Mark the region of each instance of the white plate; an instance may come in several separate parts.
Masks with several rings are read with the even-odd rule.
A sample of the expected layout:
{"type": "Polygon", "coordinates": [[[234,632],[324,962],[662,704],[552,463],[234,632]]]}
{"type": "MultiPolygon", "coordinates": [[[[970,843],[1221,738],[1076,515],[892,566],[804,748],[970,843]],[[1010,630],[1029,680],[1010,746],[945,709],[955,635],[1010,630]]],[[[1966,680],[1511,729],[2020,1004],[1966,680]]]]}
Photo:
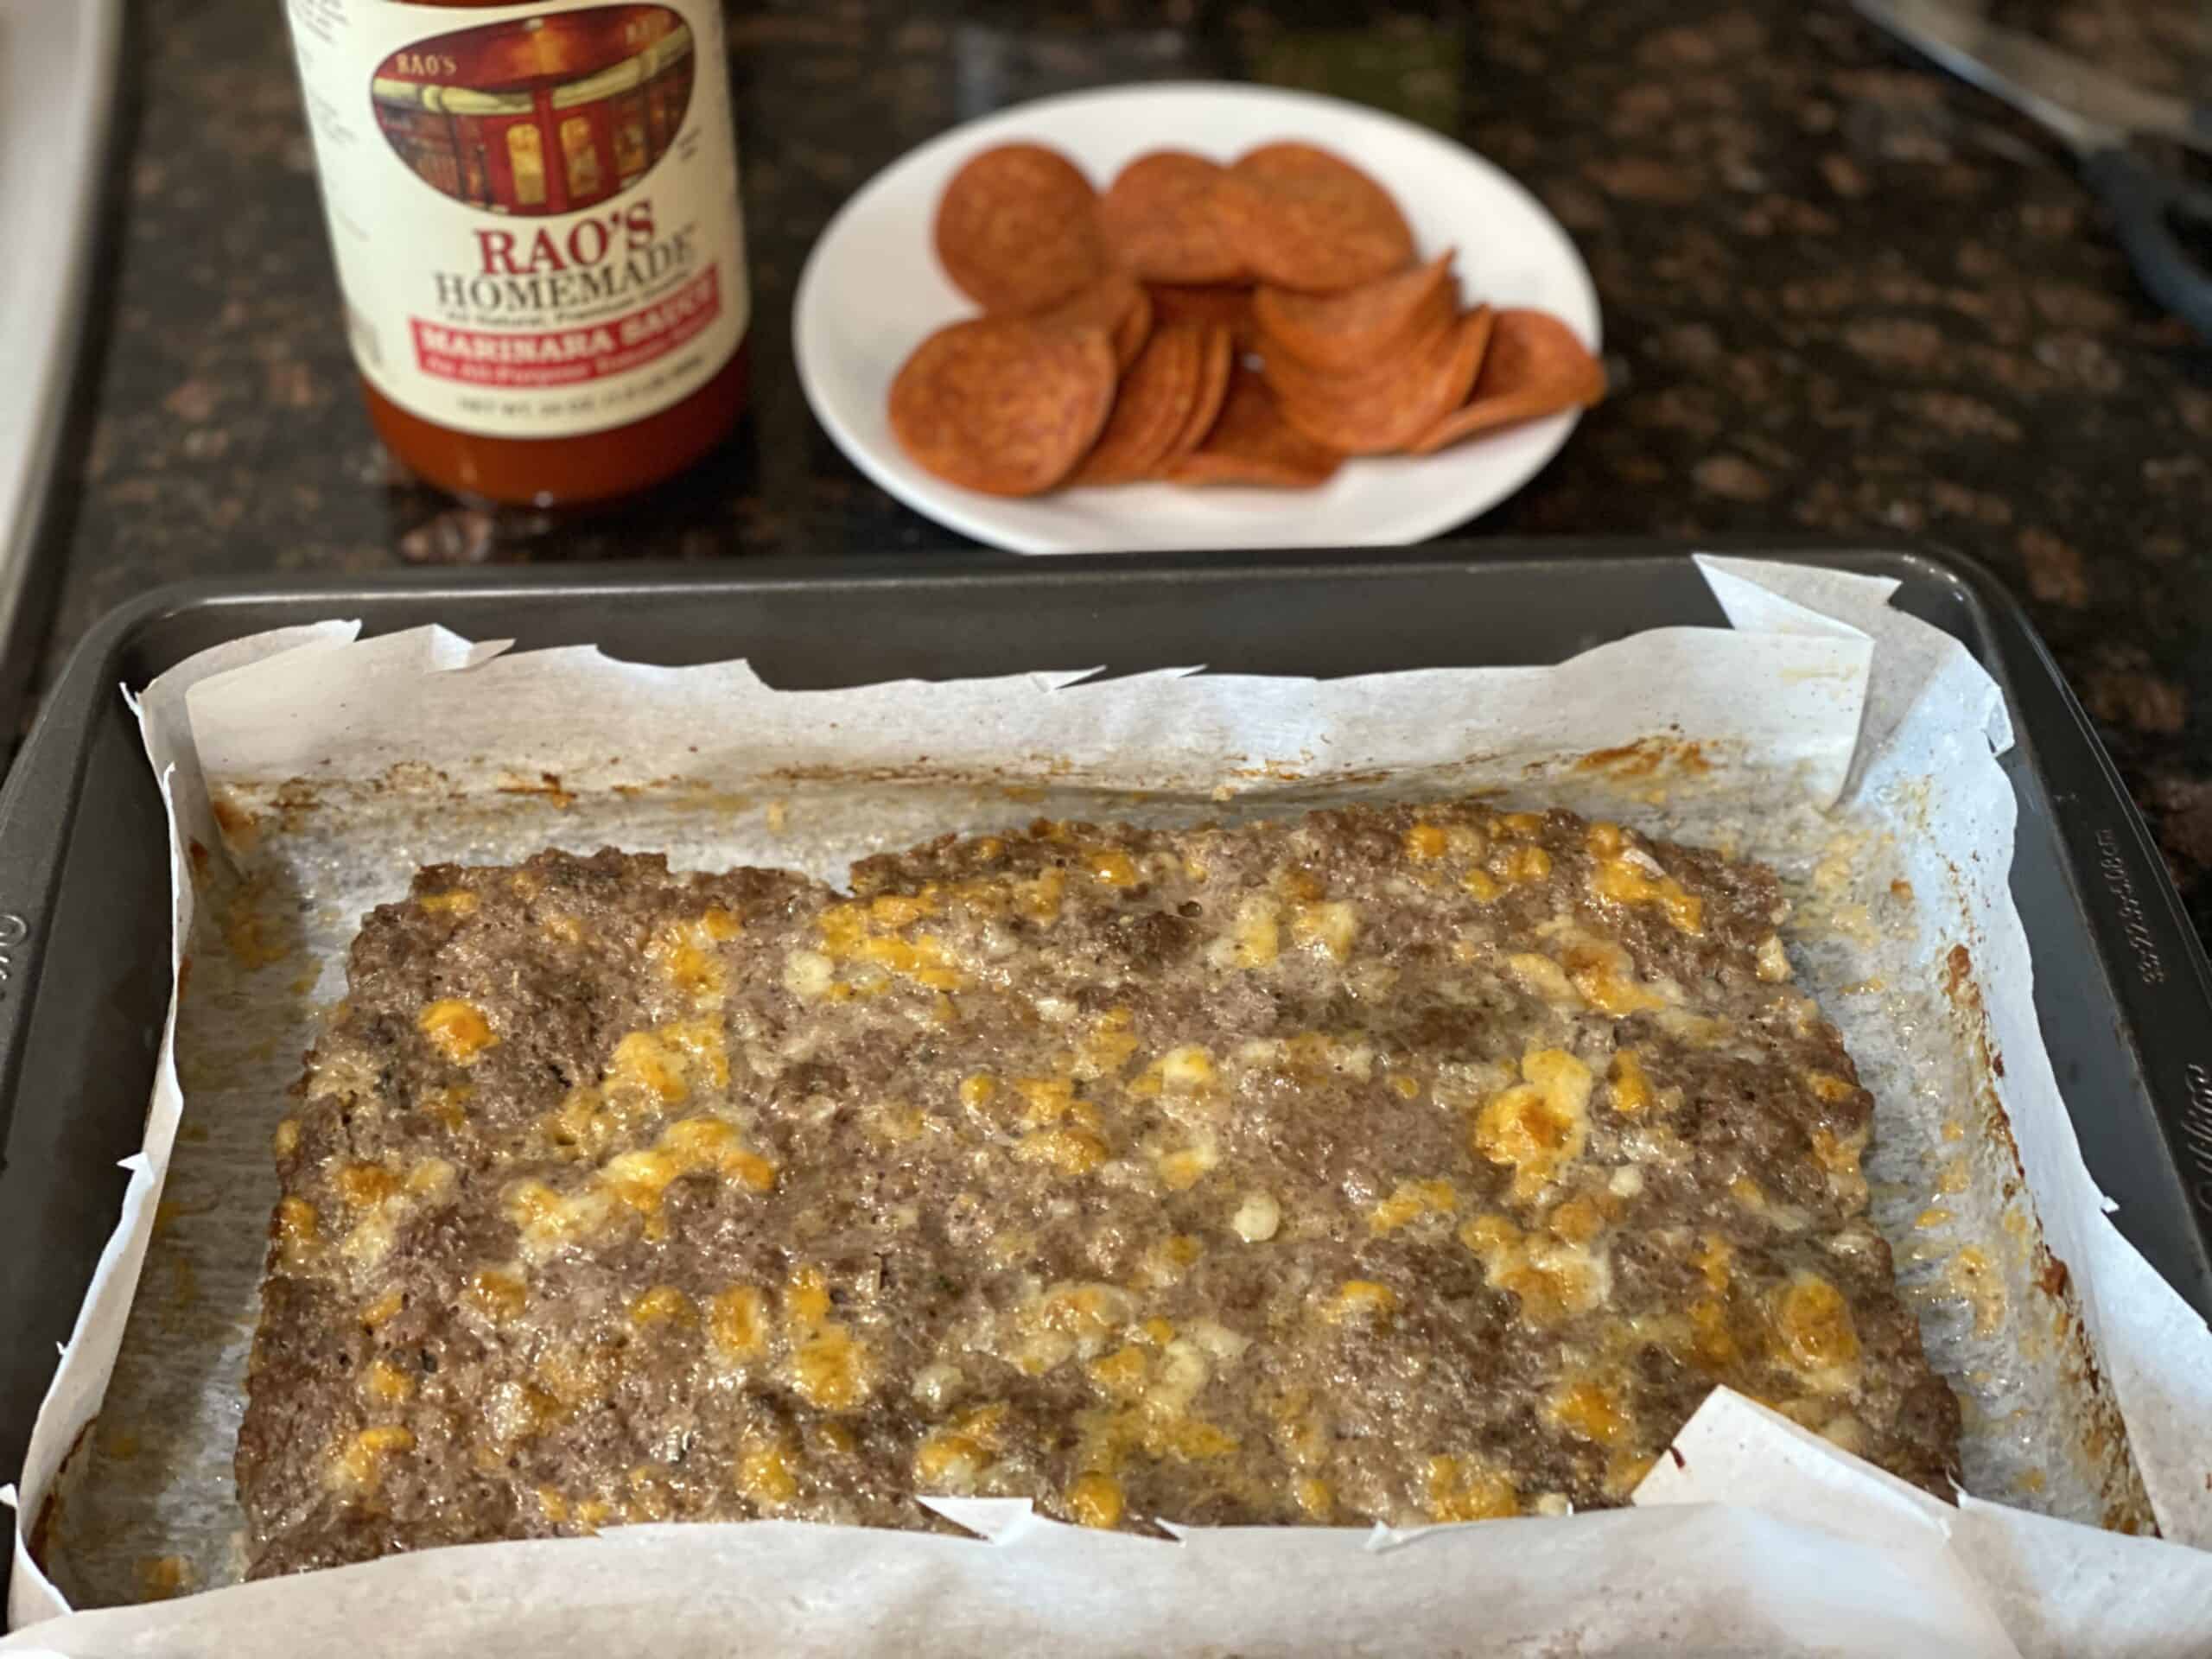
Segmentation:
{"type": "Polygon", "coordinates": [[[896,442],[887,418],[886,395],[898,367],[924,335],[976,309],[943,274],[931,249],[935,207],[951,175],[976,152],[1006,141],[1031,140],[1060,148],[1104,187],[1125,162],[1154,148],[1180,147],[1225,161],[1261,143],[1291,137],[1335,150],[1379,180],[1400,202],[1425,256],[1453,246],[1464,295],[1499,305],[1540,307],[1560,316],[1594,352],[1599,342],[1597,296],[1587,270],[1562,228],[1526,190],[1487,161],[1423,128],[1362,106],[1309,94],[1230,84],[1186,83],[1110,88],[1042,99],[967,124],[911,152],[859,190],[830,224],[811,251],[798,287],[792,328],[797,364],[807,399],[833,440],[864,474],[913,509],[980,540],[1022,553],[1404,543],[1433,535],[1492,507],[1538,471],[1567,438],[1578,416],[1559,415],[1427,457],[1354,459],[1319,489],[1188,488],[1160,484],[1071,489],[1028,499],[1001,499],[950,486],[913,464],[896,442]]]}

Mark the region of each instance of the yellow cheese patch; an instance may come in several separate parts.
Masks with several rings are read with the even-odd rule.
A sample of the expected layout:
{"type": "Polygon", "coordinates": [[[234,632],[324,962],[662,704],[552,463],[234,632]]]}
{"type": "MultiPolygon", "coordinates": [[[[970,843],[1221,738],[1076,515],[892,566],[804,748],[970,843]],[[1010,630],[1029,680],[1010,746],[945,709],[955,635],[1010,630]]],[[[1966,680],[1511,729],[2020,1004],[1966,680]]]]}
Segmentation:
{"type": "Polygon", "coordinates": [[[1490,861],[1490,871],[1501,880],[1516,883],[1533,882],[1546,879],[1552,874],[1553,861],[1548,851],[1541,847],[1532,845],[1521,845],[1498,850],[1490,861]]]}
{"type": "Polygon", "coordinates": [[[706,1305],[706,1327],[710,1344],[725,1358],[741,1360],[759,1357],[766,1350],[768,1337],[766,1296],[760,1289],[749,1286],[734,1286],[717,1294],[706,1305]]]}
{"type": "Polygon", "coordinates": [[[1083,1129],[1062,1127],[1035,1130],[1023,1136],[1014,1147],[1014,1157],[1020,1163],[1046,1166],[1071,1178],[1084,1175],[1095,1169],[1110,1155],[1108,1147],[1097,1135],[1083,1129]]]}
{"type": "Polygon", "coordinates": [[[285,1261],[293,1267],[302,1264],[319,1240],[319,1217],[312,1204],[294,1195],[281,1199],[271,1226],[285,1261]]]}
{"type": "Polygon", "coordinates": [[[785,1296],[785,1325],[791,1344],[790,1379],[795,1390],[809,1403],[826,1412],[854,1409],[868,1398],[874,1383],[873,1354],[846,1325],[830,1319],[834,1306],[825,1274],[817,1268],[804,1265],[793,1272],[785,1296]]]}
{"type": "Polygon", "coordinates": [[[1023,1077],[1012,1080],[1011,1088],[1022,1102],[1020,1116],[1025,1123],[1039,1126],[1054,1123],[1070,1116],[1076,1107],[1072,1079],[1062,1077],[1023,1077]]]}
{"type": "Polygon", "coordinates": [[[1540,953],[1516,953],[1506,957],[1504,965],[1508,972],[1524,990],[1562,1013],[1580,1009],[1584,1001],[1559,962],[1540,953]]]}
{"type": "Polygon", "coordinates": [[[1522,1513],[1519,1495],[1512,1481],[1472,1460],[1442,1455],[1430,1458],[1427,1468],[1427,1508],[1431,1517],[1438,1522],[1460,1522],[1513,1516],[1522,1513]]]}
{"type": "Polygon", "coordinates": [[[1432,861],[1443,856],[1447,846],[1446,833],[1441,826],[1427,823],[1416,823],[1408,829],[1403,839],[1403,849],[1408,858],[1417,861],[1432,861]]]}
{"type": "Polygon", "coordinates": [[[1119,1523],[1123,1512],[1124,1497],[1122,1487],[1111,1476],[1094,1471],[1079,1476],[1070,1486],[1066,1499],[1070,1513],[1078,1524],[1094,1529],[1112,1529],[1119,1523]]]}
{"type": "Polygon", "coordinates": [[[907,938],[901,933],[920,920],[942,913],[941,893],[931,885],[915,895],[886,894],[865,902],[856,901],[828,906],[818,919],[823,953],[832,964],[844,963],[852,970],[851,988],[864,995],[882,990],[894,976],[932,990],[952,991],[966,983],[938,935],[919,932],[907,938]]]}
{"type": "Polygon", "coordinates": [[[797,1456],[789,1441],[780,1437],[757,1436],[747,1440],[739,1459],[737,1483],[741,1493],[758,1505],[788,1503],[798,1496],[797,1456]]]}
{"type": "Polygon", "coordinates": [[[379,1164],[353,1163],[340,1167],[334,1182],[344,1202],[355,1208],[371,1208],[385,1202],[400,1190],[399,1177],[379,1164]]]}
{"type": "Polygon", "coordinates": [[[408,1400],[415,1391],[414,1380],[409,1374],[388,1360],[379,1357],[371,1363],[364,1373],[364,1389],[372,1400],[384,1404],[397,1404],[408,1400]]]}
{"type": "Polygon", "coordinates": [[[1185,1095],[1199,1093],[1214,1084],[1217,1074],[1211,1052],[1202,1046],[1185,1046],[1171,1050],[1157,1063],[1162,1091],[1171,1094],[1185,1095]]]}
{"type": "Polygon", "coordinates": [[[1355,1280],[1344,1281],[1322,1305],[1323,1316],[1334,1324],[1351,1323],[1380,1327],[1393,1320],[1400,1302],[1396,1293],[1386,1286],[1374,1281],[1355,1280]]]}
{"type": "Polygon", "coordinates": [[[1349,960],[1357,932],[1357,912],[1353,905],[1342,901],[1297,904],[1291,911],[1293,937],[1300,944],[1318,947],[1338,963],[1349,960]]]}
{"type": "Polygon", "coordinates": [[[714,1171],[756,1192],[772,1192],[779,1175],[773,1164],[741,1147],[735,1128],[716,1118],[696,1117],[680,1121],[665,1129],[652,1148],[620,1154],[607,1162],[597,1177],[620,1202],[644,1214],[657,1212],[666,1187],[681,1177],[701,1171],[714,1171]]]}
{"type": "Polygon", "coordinates": [[[1556,1424],[1579,1437],[1608,1447],[1618,1445],[1627,1438],[1630,1422],[1612,1392],[1597,1381],[1585,1380],[1572,1383],[1554,1394],[1548,1403],[1547,1413],[1556,1424]]]}
{"type": "Polygon", "coordinates": [[[497,1269],[486,1268],[472,1273],[464,1287],[465,1299],[483,1316],[495,1323],[519,1314],[526,1305],[527,1294],[525,1284],[516,1275],[497,1269]]]}
{"type": "Polygon", "coordinates": [[[1173,1192],[1188,1191],[1219,1164],[1219,1150],[1211,1139],[1205,1139],[1188,1147],[1164,1153],[1155,1160],[1161,1184],[1173,1192]]]}
{"type": "Polygon", "coordinates": [[[348,1231],[338,1247],[342,1256],[352,1268],[363,1272],[375,1267],[389,1251],[397,1240],[397,1229],[391,1212],[382,1209],[372,1209],[348,1231]]]}
{"type": "Polygon", "coordinates": [[[1624,855],[1598,860],[1590,876],[1591,889],[1600,897],[1624,905],[1660,907],[1677,931],[1694,937],[1702,935],[1702,899],[1686,891],[1677,880],[1662,874],[1655,875],[1639,861],[1624,855]]]}
{"type": "Polygon", "coordinates": [[[536,1256],[607,1230],[626,1210],[647,1217],[647,1236],[658,1236],[664,1224],[659,1213],[664,1191],[675,1181],[692,1173],[710,1173],[755,1192],[773,1192],[779,1176],[775,1164],[743,1147],[735,1128],[716,1118],[694,1116],[668,1126],[652,1147],[618,1154],[594,1173],[579,1189],[563,1194],[536,1180],[522,1182],[507,1193],[507,1212],[521,1231],[526,1252],[536,1256]]]}
{"type": "Polygon", "coordinates": [[[1131,1096],[1147,1099],[1166,1096],[1172,1102],[1204,1105],[1211,1102],[1218,1073],[1211,1052],[1202,1046],[1185,1044],[1166,1052],[1124,1086],[1131,1096]]]}
{"type": "Polygon", "coordinates": [[[436,1050],[453,1064],[470,1065],[482,1052],[499,1042],[482,1010],[462,999],[447,998],[435,1001],[423,1009],[417,1018],[417,1026],[436,1050]]]}
{"type": "Polygon", "coordinates": [[[540,1256],[610,1228],[619,1211],[610,1192],[595,1179],[573,1193],[563,1194],[539,1181],[523,1181],[506,1194],[506,1213],[520,1231],[526,1254],[540,1256]]]}
{"type": "Polygon", "coordinates": [[[1863,1207],[1868,1198],[1868,1186],[1859,1162],[1869,1135],[1864,1129],[1843,1138],[1825,1128],[1815,1128],[1810,1138],[1815,1156],[1827,1176],[1832,1188],[1851,1208],[1863,1207]]]}
{"type": "Polygon", "coordinates": [[[1140,1044],[1132,1029],[1131,1010],[1118,1007],[1100,1015],[1076,1046],[1071,1073],[1077,1080],[1088,1081],[1117,1075],[1135,1052],[1140,1044]]]}
{"type": "Polygon", "coordinates": [[[931,1494],[965,1495],[971,1493],[990,1459],[987,1449],[974,1437],[946,1428],[928,1435],[917,1448],[914,1461],[916,1485],[931,1494]]]}
{"type": "Polygon", "coordinates": [[[1077,1352],[1088,1358],[1102,1351],[1109,1338],[1128,1323],[1135,1310],[1134,1299],[1119,1287],[1102,1282],[1066,1281],[1053,1283],[1029,1311],[1027,1318],[1048,1332],[1071,1338],[1077,1352]]]}
{"type": "Polygon", "coordinates": [[[1281,945],[1276,905],[1272,899],[1257,895],[1245,899],[1239,906],[1228,941],[1230,945],[1230,961],[1235,967],[1249,970],[1268,967],[1276,960],[1281,945]]]}
{"type": "Polygon", "coordinates": [[[791,1380],[794,1389],[809,1404],[825,1411],[849,1411],[864,1402],[871,1389],[870,1357],[868,1349],[842,1324],[828,1323],[798,1344],[791,1359],[791,1380]]]}
{"type": "Polygon", "coordinates": [[[1598,1205],[1589,1198],[1578,1196],[1560,1204],[1544,1218],[1544,1225],[1554,1236],[1570,1243],[1585,1244],[1592,1241],[1604,1227],[1605,1217],[1598,1205]]]}
{"type": "Polygon", "coordinates": [[[1582,997],[1592,1006],[1617,1018],[1666,1007],[1666,1000],[1638,980],[1632,957],[1626,950],[1614,942],[1585,937],[1569,944],[1562,955],[1566,975],[1582,997]]]}
{"type": "Polygon", "coordinates": [[[1825,1278],[1808,1271],[1799,1271],[1777,1297],[1774,1313],[1776,1327],[1793,1365],[1802,1373],[1817,1373],[1856,1363],[1860,1351],[1851,1309],[1842,1294],[1825,1278]]]}
{"type": "Polygon", "coordinates": [[[1199,1238],[1189,1234],[1173,1234],[1147,1248],[1141,1256],[1131,1281],[1142,1288],[1159,1288],[1179,1282],[1204,1254],[1204,1243],[1199,1238]]]}
{"type": "Polygon", "coordinates": [[[1616,1052],[1610,1071],[1611,1098],[1615,1111],[1633,1116],[1647,1110],[1652,1103],[1653,1092],[1647,1073],[1635,1051],[1624,1049],[1616,1052]]]}
{"type": "Polygon", "coordinates": [[[613,1099],[630,1096],[639,1103],[665,1107],[683,1103],[698,1086],[726,1087],[730,1076],[724,1033],[718,1020],[697,1019],[627,1033],[619,1041],[607,1067],[601,1087],[613,1099]]]}
{"type": "Polygon", "coordinates": [[[689,1297],[672,1285],[659,1284],[638,1295],[629,1306],[630,1322],[642,1329],[659,1325],[688,1326],[698,1323],[698,1313],[689,1297]]]}
{"type": "Polygon", "coordinates": [[[785,1294],[785,1320],[794,1330],[804,1332],[817,1327],[828,1320],[833,1304],[826,1274],[817,1267],[804,1264],[792,1271],[785,1294]]]}
{"type": "Polygon", "coordinates": [[[1521,1061],[1524,1082],[1498,1094],[1478,1113],[1472,1136],[1474,1150],[1491,1161],[1513,1167],[1512,1196],[1523,1202],[1536,1198],[1555,1179],[1560,1168],[1580,1156],[1587,1142],[1589,1103],[1594,1083],[1588,1068],[1561,1049],[1529,1051],[1521,1061]]]}
{"type": "Polygon", "coordinates": [[[1458,1193],[1449,1180],[1433,1179],[1401,1182],[1390,1196],[1373,1208],[1368,1218],[1371,1232],[1385,1235],[1430,1214],[1448,1215],[1457,1211],[1458,1193]]]}
{"type": "Polygon", "coordinates": [[[1094,1385],[1109,1395],[1134,1398],[1142,1394],[1149,1378],[1150,1362],[1144,1348],[1130,1344],[1091,1363],[1086,1370],[1094,1385]]]}
{"type": "Polygon", "coordinates": [[[1141,879],[1136,866],[1127,853],[1115,849],[1099,849],[1086,854],[1082,861],[1084,873],[1101,884],[1123,889],[1135,887],[1141,879]]]}
{"type": "Polygon", "coordinates": [[[1487,1284],[1518,1297],[1522,1317],[1539,1328],[1552,1328],[1573,1315],[1589,1313],[1602,1306],[1610,1295],[1611,1284],[1609,1257],[1587,1245],[1537,1232],[1524,1233],[1509,1217],[1491,1212],[1473,1217],[1459,1229],[1459,1239],[1482,1262],[1487,1284]]]}
{"type": "Polygon", "coordinates": [[[1726,1306],[1716,1298],[1707,1297],[1697,1300],[1690,1308],[1694,1353],[1700,1363],[1710,1374],[1725,1374],[1739,1363],[1742,1353],[1731,1330],[1726,1306]]]}
{"type": "Polygon", "coordinates": [[[1671,1037],[1694,1048],[1708,1049],[1719,1047],[1731,1038],[1732,1032],[1727,1021],[1694,1013],[1683,1008],[1670,1006],[1660,1011],[1656,1018],[1661,1029],[1671,1037]]]}
{"type": "Polygon", "coordinates": [[[367,1328],[375,1329],[388,1322],[404,1307],[404,1297],[402,1292],[394,1287],[361,1310],[359,1317],[361,1324],[367,1328]]]}
{"type": "Polygon", "coordinates": [[[412,1431],[402,1426],[381,1426],[365,1428],[343,1445],[334,1461],[334,1472],[339,1483],[361,1491],[372,1491],[381,1482],[389,1459],[413,1448],[416,1440],[412,1431]]]}
{"type": "Polygon", "coordinates": [[[674,988],[702,1003],[718,1004],[727,989],[727,969],[715,952],[714,946],[741,936],[743,923],[735,913],[721,906],[711,906],[700,916],[667,924],[647,940],[645,954],[674,988]]]}

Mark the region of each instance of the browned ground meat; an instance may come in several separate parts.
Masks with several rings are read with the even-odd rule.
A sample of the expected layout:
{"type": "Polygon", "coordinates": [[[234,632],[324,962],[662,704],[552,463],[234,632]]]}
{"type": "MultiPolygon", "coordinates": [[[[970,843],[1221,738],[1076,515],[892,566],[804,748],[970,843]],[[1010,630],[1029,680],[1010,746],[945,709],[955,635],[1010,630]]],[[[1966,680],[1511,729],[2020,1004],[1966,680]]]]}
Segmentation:
{"type": "Polygon", "coordinates": [[[1573,817],[1453,804],[1321,812],[1294,823],[1172,833],[1043,823],[1021,835],[947,841],[857,866],[850,897],[788,873],[671,876],[658,856],[542,855],[516,868],[433,868],[363,926],[349,983],[276,1144],[283,1182],[237,1464],[257,1576],[457,1541],[585,1531],[626,1521],[776,1517],[939,1527],[916,1493],[1018,1495],[1084,1522],[1409,1523],[1618,1503],[1716,1381],[1725,1381],[1931,1491],[1956,1468],[1957,1409],[1893,1288],[1890,1251],[1864,1217],[1871,1104],[1834,1031],[1790,982],[1770,874],[1573,817]]]}

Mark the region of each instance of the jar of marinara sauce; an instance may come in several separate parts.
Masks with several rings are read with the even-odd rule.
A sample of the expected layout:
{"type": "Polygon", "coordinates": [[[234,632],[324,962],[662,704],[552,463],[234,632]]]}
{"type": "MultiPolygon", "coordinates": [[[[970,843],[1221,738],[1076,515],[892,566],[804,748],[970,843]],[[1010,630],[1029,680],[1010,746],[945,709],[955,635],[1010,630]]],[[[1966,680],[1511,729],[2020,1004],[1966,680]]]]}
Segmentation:
{"type": "Polygon", "coordinates": [[[749,304],[720,0],[548,0],[490,5],[480,0],[287,0],[353,351],[376,431],[422,477],[464,497],[544,506],[598,500],[648,487],[693,462],[730,431],[746,397],[749,304]]]}

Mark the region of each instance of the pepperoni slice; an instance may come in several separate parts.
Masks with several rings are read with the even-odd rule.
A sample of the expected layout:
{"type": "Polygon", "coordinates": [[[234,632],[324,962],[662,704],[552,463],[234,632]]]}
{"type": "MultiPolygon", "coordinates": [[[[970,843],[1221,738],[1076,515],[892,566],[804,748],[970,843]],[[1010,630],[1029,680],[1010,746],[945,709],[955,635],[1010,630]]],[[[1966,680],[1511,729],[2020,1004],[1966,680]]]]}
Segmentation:
{"type": "Polygon", "coordinates": [[[1145,289],[1125,272],[1111,271],[1046,315],[1047,320],[1058,323],[1095,326],[1108,331],[1114,348],[1118,372],[1126,372],[1135,360],[1154,327],[1152,299],[1145,289]]]}
{"type": "Polygon", "coordinates": [[[1309,295],[1273,287],[1260,287],[1254,297],[1254,318],[1261,334],[1262,352],[1270,355],[1288,354],[1307,367],[1329,372],[1352,372],[1401,354],[1456,310],[1456,296],[1451,277],[1452,253],[1448,251],[1431,263],[1332,295],[1309,295]]]}
{"type": "Polygon", "coordinates": [[[1258,338],[1253,311],[1254,289],[1250,286],[1231,285],[1211,286],[1154,283],[1147,285],[1158,321],[1198,321],[1227,327],[1238,351],[1257,348],[1258,338]]]}
{"type": "Polygon", "coordinates": [[[1097,442],[1068,480],[1076,486],[1128,483],[1147,477],[1166,454],[1191,416],[1201,393],[1209,333],[1203,324],[1172,324],[1154,335],[1122,383],[1111,413],[1097,442]]]}
{"type": "Polygon", "coordinates": [[[1165,476],[1172,467],[1196,450],[1211,433],[1221,413],[1237,354],[1230,332],[1222,326],[1200,324],[1205,335],[1204,356],[1198,391],[1185,420],[1168,449],[1155,466],[1154,476],[1165,476]]]}
{"type": "Polygon", "coordinates": [[[1341,454],[1313,442],[1287,423],[1262,378],[1240,365],[1232,370],[1225,398],[1217,422],[1200,446],[1166,471],[1174,482],[1201,485],[1253,485],[1293,488],[1311,488],[1328,480],[1341,462],[1341,454]]]}
{"type": "Polygon", "coordinates": [[[1243,261],[1263,283],[1302,292],[1332,292],[1357,286],[1402,269],[1414,260],[1413,234],[1391,195],[1367,175],[1334,154],[1300,143],[1278,143],[1253,150],[1230,166],[1216,192],[1218,210],[1243,261]]]}
{"type": "Polygon", "coordinates": [[[952,325],[928,337],[902,366],[890,389],[889,419],[897,440],[918,465],[954,484],[988,493],[1014,496],[1033,494],[1057,485],[1091,447],[1107,419],[1116,388],[1113,352],[1105,331],[1091,326],[1070,327],[1016,318],[984,318],[952,325]]]}
{"type": "Polygon", "coordinates": [[[1395,374],[1350,383],[1334,397],[1320,399],[1287,394],[1281,399],[1285,419],[1314,442],[1351,454],[1383,454],[1402,450],[1420,438],[1465,399],[1480,371],[1494,323],[1489,308],[1478,308],[1427,338],[1419,355],[1395,374]]]}
{"type": "Polygon", "coordinates": [[[1510,308],[1499,311],[1487,353],[1467,401],[1447,412],[1408,446],[1412,454],[1428,454],[1471,435],[1597,403],[1606,391],[1604,367],[1561,320],[1541,310],[1510,308]]]}
{"type": "Polygon", "coordinates": [[[1370,359],[1349,372],[1334,372],[1313,369],[1280,350],[1268,351],[1268,340],[1262,337],[1262,370],[1277,397],[1287,404],[1301,403],[1324,409],[1348,402],[1368,402],[1389,398],[1402,393],[1410,375],[1439,351],[1458,321],[1457,313],[1447,312],[1395,346],[1389,354],[1370,359]]]}
{"type": "Polygon", "coordinates": [[[1059,152],[1036,144],[1012,143],[985,150],[964,164],[949,183],[938,204],[934,236],[937,254],[951,280],[989,313],[1027,314],[1050,308],[1096,282],[1108,269],[1106,249],[1096,223],[1097,196],[1089,179],[1059,152]]]}
{"type": "Polygon", "coordinates": [[[1183,284],[1223,283],[1244,280],[1248,274],[1217,207],[1216,193],[1224,168],[1209,159],[1182,150],[1159,150],[1140,156],[1122,169],[1100,200],[1100,228],[1114,256],[1144,280],[1183,284]]]}

